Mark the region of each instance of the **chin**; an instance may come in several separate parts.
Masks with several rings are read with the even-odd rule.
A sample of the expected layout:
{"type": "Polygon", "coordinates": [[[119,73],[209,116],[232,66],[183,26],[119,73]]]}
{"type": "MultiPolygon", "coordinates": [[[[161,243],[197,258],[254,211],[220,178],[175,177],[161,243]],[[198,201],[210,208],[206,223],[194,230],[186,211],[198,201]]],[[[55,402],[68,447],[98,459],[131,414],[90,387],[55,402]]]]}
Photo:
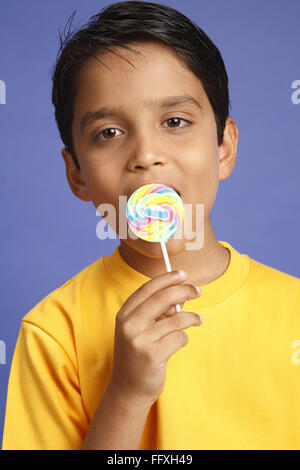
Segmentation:
{"type": "MultiPolygon", "coordinates": [[[[132,248],[142,254],[149,257],[154,258],[163,258],[163,252],[162,254],[161,244],[158,242],[149,242],[139,239],[135,240],[130,240],[127,244],[132,248]]],[[[185,249],[185,239],[180,239],[170,238],[166,243],[167,250],[169,256],[174,256],[184,251],[185,249]]]]}

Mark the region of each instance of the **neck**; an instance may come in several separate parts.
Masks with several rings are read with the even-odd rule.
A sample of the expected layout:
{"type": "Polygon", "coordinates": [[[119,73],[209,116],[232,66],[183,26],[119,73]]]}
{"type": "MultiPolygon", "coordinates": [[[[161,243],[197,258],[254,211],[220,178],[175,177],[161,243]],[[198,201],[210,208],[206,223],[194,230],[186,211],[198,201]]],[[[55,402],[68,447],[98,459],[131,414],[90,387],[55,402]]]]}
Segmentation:
{"type": "MultiPolygon", "coordinates": [[[[204,242],[203,247],[199,250],[185,250],[175,256],[170,256],[170,263],[173,271],[181,269],[185,270],[187,274],[187,282],[200,286],[210,283],[223,274],[229,265],[230,258],[230,254],[229,250],[219,243],[216,238],[212,228],[210,219],[208,219],[204,225],[204,242]]],[[[152,258],[142,254],[121,240],[120,253],[124,260],[134,269],[148,277],[152,278],[160,274],[166,270],[163,258],[152,258]]]]}

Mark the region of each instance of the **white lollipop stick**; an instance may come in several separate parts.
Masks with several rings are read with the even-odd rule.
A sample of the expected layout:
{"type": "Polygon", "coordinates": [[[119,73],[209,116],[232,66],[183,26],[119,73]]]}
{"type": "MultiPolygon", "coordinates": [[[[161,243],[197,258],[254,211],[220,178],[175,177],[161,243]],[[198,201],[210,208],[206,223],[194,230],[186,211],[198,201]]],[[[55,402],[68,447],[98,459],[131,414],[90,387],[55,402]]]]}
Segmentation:
{"type": "MultiPolygon", "coordinates": [[[[165,241],[160,241],[163,255],[166,267],[168,272],[170,272],[172,271],[170,263],[166,246],[165,241]]],[[[181,310],[180,305],[178,304],[176,304],[176,312],[178,312],[178,314],[181,310]]]]}

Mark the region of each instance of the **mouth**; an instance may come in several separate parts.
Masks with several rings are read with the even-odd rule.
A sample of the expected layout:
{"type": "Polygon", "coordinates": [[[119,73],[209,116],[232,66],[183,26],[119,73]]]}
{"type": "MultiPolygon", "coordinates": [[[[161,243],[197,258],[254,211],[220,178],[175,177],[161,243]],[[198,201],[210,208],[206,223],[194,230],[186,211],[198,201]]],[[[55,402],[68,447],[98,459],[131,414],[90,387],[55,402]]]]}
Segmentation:
{"type": "Polygon", "coordinates": [[[128,196],[129,198],[133,192],[142,186],[149,184],[159,184],[157,183],[163,184],[171,188],[181,197],[181,193],[178,189],[178,188],[173,185],[173,184],[165,182],[162,182],[161,180],[159,181],[152,181],[142,182],[138,185],[134,187],[128,196]]]}

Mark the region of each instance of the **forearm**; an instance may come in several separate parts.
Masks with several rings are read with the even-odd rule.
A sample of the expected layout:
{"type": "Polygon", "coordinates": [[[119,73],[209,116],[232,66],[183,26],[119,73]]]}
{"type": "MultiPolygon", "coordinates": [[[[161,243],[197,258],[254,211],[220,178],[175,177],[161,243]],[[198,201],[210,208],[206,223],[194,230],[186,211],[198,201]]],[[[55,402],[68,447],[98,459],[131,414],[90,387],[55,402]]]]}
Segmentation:
{"type": "Polygon", "coordinates": [[[103,450],[107,449],[112,450],[120,450],[125,449],[138,450],[141,440],[145,424],[151,405],[137,400],[133,400],[121,395],[114,389],[108,387],[105,392],[96,412],[81,450],[103,450]]]}

